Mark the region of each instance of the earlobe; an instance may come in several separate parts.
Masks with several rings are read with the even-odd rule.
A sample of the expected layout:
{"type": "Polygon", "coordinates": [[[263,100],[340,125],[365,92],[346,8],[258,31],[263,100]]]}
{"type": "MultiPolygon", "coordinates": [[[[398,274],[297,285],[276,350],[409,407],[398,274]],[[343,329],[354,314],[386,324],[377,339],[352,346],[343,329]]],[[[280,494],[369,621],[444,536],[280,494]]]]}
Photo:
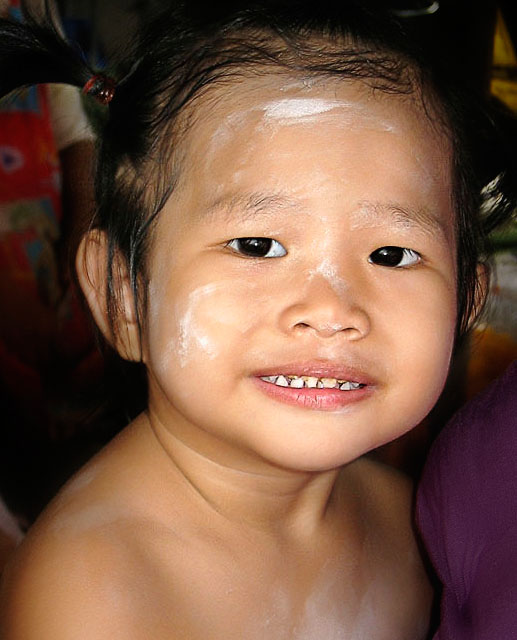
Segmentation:
{"type": "Polygon", "coordinates": [[[140,334],[134,298],[127,265],[119,253],[114,256],[112,268],[114,304],[109,305],[108,274],[108,240],[104,231],[93,229],[83,236],[78,248],[76,259],[76,269],[79,282],[95,321],[108,343],[126,360],[141,361],[140,334]]]}

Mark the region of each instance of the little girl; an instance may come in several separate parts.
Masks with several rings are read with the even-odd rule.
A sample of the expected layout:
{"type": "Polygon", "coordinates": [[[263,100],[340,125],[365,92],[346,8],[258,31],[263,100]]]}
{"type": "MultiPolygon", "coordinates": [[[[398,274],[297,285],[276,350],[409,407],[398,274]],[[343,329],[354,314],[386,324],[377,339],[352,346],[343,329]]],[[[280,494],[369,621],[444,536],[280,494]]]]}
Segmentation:
{"type": "Polygon", "coordinates": [[[495,174],[474,163],[468,126],[478,127],[477,110],[407,51],[405,35],[386,16],[346,3],[338,12],[324,3],[258,4],[248,9],[219,9],[208,15],[185,7],[168,11],[148,27],[116,78],[93,73],[51,29],[28,20],[26,28],[2,22],[0,84],[3,94],[25,83],[57,81],[74,84],[106,106],[106,121],[98,154],[98,215],[81,243],[77,259],[78,275],[93,316],[106,339],[123,358],[143,364],[148,380],[148,407],[61,491],[27,536],[6,573],[3,588],[1,629],[4,640],[182,639],[413,640],[427,636],[431,594],[411,531],[411,485],[396,472],[364,457],[366,453],[408,431],[428,414],[444,386],[456,337],[465,331],[481,302],[477,267],[484,230],[513,204],[500,194],[484,228],[478,214],[481,188],[495,174]]]}

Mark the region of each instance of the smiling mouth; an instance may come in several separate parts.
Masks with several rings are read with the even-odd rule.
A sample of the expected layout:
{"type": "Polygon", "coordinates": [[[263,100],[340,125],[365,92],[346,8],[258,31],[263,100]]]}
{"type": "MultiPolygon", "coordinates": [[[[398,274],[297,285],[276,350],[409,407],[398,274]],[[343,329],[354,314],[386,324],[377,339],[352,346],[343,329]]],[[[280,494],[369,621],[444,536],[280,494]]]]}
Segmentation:
{"type": "Polygon", "coordinates": [[[299,376],[293,375],[274,375],[272,376],[261,376],[260,379],[266,382],[280,387],[300,389],[304,388],[315,389],[338,389],[342,391],[350,391],[360,389],[366,386],[365,384],[352,381],[344,380],[328,377],[299,376]]]}

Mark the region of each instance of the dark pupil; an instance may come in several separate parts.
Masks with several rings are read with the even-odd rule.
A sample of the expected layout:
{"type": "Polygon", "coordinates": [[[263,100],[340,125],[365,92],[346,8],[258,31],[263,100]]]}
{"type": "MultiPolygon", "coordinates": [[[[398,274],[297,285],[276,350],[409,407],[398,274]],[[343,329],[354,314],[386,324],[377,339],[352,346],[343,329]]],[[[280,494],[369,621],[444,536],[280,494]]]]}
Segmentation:
{"type": "Polygon", "coordinates": [[[239,247],[242,252],[248,255],[257,257],[264,256],[268,253],[271,247],[272,240],[267,238],[239,238],[239,247]]]}
{"type": "Polygon", "coordinates": [[[403,257],[403,249],[399,247],[387,246],[389,247],[384,247],[377,250],[372,253],[371,256],[372,261],[379,265],[386,266],[396,266],[402,261],[403,257]]]}

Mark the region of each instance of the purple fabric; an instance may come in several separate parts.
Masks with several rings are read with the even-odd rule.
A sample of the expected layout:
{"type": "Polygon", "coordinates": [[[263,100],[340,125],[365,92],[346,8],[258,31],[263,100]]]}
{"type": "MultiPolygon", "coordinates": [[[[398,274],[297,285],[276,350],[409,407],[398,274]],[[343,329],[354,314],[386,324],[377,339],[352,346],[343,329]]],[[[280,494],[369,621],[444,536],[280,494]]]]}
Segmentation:
{"type": "Polygon", "coordinates": [[[417,519],[428,553],[443,584],[440,626],[434,640],[506,640],[517,638],[517,361],[508,368],[502,377],[458,412],[436,440],[426,464],[417,497],[417,519]]]}

